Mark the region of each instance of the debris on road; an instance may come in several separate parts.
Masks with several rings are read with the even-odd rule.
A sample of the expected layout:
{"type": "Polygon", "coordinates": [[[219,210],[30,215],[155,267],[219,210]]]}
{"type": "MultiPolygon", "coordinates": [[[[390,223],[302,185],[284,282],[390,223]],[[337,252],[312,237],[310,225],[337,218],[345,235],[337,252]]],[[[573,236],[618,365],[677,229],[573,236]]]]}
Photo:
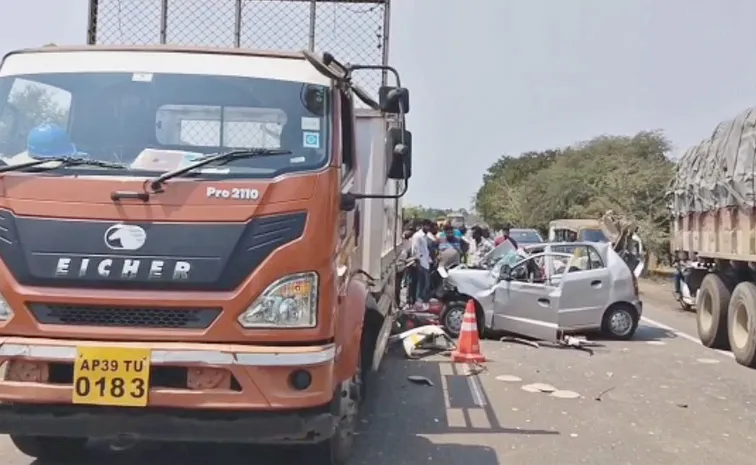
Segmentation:
{"type": "Polygon", "coordinates": [[[556,391],[557,389],[553,386],[548,384],[542,383],[535,383],[530,385],[532,387],[537,390],[541,392],[548,393],[552,393],[556,391]]]}
{"type": "Polygon", "coordinates": [[[500,375],[495,377],[496,380],[504,382],[521,382],[522,380],[521,378],[513,375],[500,375]]]}
{"type": "Polygon", "coordinates": [[[578,393],[573,391],[565,390],[557,390],[549,394],[553,397],[565,399],[574,399],[579,398],[582,396],[578,393]]]}
{"type": "Polygon", "coordinates": [[[530,346],[536,348],[540,348],[540,344],[536,341],[526,339],[512,336],[504,336],[499,339],[500,342],[512,342],[530,346]]]}
{"type": "Polygon", "coordinates": [[[606,389],[598,394],[594,399],[594,400],[598,401],[602,401],[602,396],[615,389],[615,387],[613,386],[611,387],[606,389]]]}
{"type": "Polygon", "coordinates": [[[534,393],[541,393],[541,391],[531,385],[524,385],[520,388],[524,391],[534,393]]]}
{"type": "Polygon", "coordinates": [[[472,376],[477,375],[488,370],[488,367],[479,363],[475,363],[471,365],[464,371],[464,376],[472,376]]]}
{"type": "Polygon", "coordinates": [[[423,376],[415,375],[411,375],[406,378],[411,382],[420,385],[430,386],[434,386],[434,383],[428,378],[423,376]]]}
{"type": "Polygon", "coordinates": [[[392,341],[401,340],[403,345],[404,352],[408,358],[416,358],[414,354],[417,349],[421,349],[434,352],[443,352],[455,349],[456,345],[449,335],[439,326],[433,325],[427,325],[408,330],[392,337],[392,341]]]}

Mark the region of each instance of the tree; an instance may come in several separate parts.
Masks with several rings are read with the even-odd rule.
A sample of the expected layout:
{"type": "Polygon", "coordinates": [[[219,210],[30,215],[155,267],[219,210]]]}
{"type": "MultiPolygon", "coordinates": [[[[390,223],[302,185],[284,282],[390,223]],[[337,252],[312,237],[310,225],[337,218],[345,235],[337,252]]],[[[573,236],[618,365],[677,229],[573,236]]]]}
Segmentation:
{"type": "Polygon", "coordinates": [[[408,221],[424,219],[428,219],[435,221],[440,217],[445,217],[451,213],[460,213],[467,218],[471,215],[465,208],[457,209],[445,209],[429,207],[425,207],[421,205],[411,206],[413,205],[408,205],[403,208],[403,217],[405,221],[408,221]]]}
{"type": "Polygon", "coordinates": [[[602,136],[562,150],[550,150],[542,152],[529,152],[517,158],[504,156],[492,165],[484,176],[482,185],[475,197],[475,206],[486,221],[493,224],[508,222],[521,227],[532,227],[544,230],[553,219],[580,218],[598,218],[609,209],[639,224],[644,241],[649,248],[657,253],[666,252],[669,228],[664,195],[673,174],[674,164],[665,156],[671,146],[660,131],[645,131],[632,136],[602,136]]]}
{"type": "Polygon", "coordinates": [[[22,89],[12,92],[10,96],[10,103],[19,111],[19,115],[24,119],[23,124],[31,129],[39,124],[48,123],[58,124],[65,127],[68,119],[68,108],[65,108],[63,103],[56,100],[53,92],[42,85],[35,84],[31,84],[23,87],[22,89]]]}

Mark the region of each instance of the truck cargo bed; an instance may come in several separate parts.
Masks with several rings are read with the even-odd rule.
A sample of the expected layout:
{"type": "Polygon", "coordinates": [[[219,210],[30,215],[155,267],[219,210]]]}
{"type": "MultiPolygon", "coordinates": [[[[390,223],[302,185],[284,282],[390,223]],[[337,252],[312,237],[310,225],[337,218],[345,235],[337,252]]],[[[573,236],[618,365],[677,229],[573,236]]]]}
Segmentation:
{"type": "Polygon", "coordinates": [[[756,209],[749,207],[730,207],[713,211],[689,213],[676,218],[672,225],[673,232],[672,247],[674,251],[686,253],[691,258],[695,257],[756,262],[756,209]]]}

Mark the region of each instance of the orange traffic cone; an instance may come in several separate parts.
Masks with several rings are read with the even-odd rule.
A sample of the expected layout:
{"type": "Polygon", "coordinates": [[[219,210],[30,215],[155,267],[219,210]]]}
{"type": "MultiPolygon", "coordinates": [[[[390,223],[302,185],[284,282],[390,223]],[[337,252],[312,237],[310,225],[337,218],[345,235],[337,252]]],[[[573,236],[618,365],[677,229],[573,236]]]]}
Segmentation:
{"type": "Polygon", "coordinates": [[[452,352],[452,358],[454,362],[463,363],[477,363],[486,362],[486,357],[480,352],[480,345],[474,301],[471,299],[467,303],[458,341],[458,349],[452,352]]]}

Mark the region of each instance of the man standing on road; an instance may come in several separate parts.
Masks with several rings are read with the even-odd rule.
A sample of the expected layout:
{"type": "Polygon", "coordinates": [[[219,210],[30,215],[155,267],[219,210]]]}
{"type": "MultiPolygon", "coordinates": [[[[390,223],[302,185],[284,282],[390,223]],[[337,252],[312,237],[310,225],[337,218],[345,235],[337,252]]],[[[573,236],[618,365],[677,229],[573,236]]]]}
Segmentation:
{"type": "MultiPolygon", "coordinates": [[[[408,230],[403,231],[403,238],[397,262],[395,281],[395,296],[396,304],[401,307],[401,289],[405,279],[405,275],[410,257],[411,242],[412,233],[408,230]]],[[[408,301],[411,300],[408,295],[408,301]]]]}
{"type": "Polygon", "coordinates": [[[475,246],[475,251],[473,259],[473,263],[476,264],[480,262],[489,252],[495,248],[494,242],[490,239],[490,234],[487,229],[480,226],[476,226],[472,228],[472,235],[475,246]]]}
{"type": "Polygon", "coordinates": [[[509,240],[515,249],[519,248],[517,242],[510,235],[510,227],[509,225],[505,225],[502,229],[503,229],[502,234],[503,235],[496,239],[495,244],[497,246],[503,242],[507,240],[509,240]]]}
{"type": "Polygon", "coordinates": [[[416,296],[416,302],[425,306],[428,301],[428,294],[430,274],[431,258],[429,247],[429,240],[428,236],[431,229],[432,223],[429,219],[424,219],[419,230],[412,236],[411,243],[411,252],[412,256],[416,261],[416,275],[417,281],[416,296]]]}

